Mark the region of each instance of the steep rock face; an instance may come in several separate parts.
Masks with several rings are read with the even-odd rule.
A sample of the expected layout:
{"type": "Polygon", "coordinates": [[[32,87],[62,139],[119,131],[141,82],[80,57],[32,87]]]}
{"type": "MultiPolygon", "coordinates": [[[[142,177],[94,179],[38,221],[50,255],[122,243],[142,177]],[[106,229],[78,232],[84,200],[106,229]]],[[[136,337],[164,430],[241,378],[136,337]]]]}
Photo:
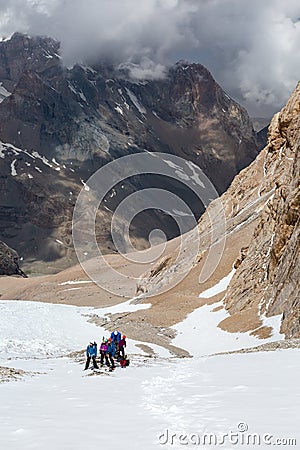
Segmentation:
{"type": "Polygon", "coordinates": [[[19,256],[16,251],[10,248],[4,243],[0,240],[0,275],[20,275],[24,277],[26,277],[26,276],[19,266],[20,260],[19,256]]]}
{"type": "Polygon", "coordinates": [[[190,159],[201,167],[210,178],[220,192],[224,191],[229,184],[228,174],[232,171],[238,171],[250,164],[257,150],[251,122],[246,111],[228,97],[204,67],[198,64],[189,65],[182,62],[171,68],[166,79],[147,83],[142,89],[133,85],[132,89],[145,107],[148,112],[150,125],[162,146],[162,150],[190,159]]]}
{"type": "Polygon", "coordinates": [[[246,256],[240,265],[233,279],[226,296],[226,305],[231,314],[249,308],[258,309],[259,313],[268,316],[282,314],[281,332],[287,337],[300,337],[300,262],[299,241],[300,193],[299,189],[300,171],[299,155],[300,135],[300,83],[282,111],[273,118],[269,131],[268,145],[265,151],[264,170],[264,177],[262,181],[261,192],[273,183],[273,193],[262,211],[260,218],[252,239],[246,256]]]}
{"type": "MultiPolygon", "coordinates": [[[[9,245],[17,247],[26,260],[36,259],[48,261],[66,258],[65,266],[75,261],[70,234],[72,213],[77,194],[91,174],[108,162],[125,155],[143,151],[158,151],[176,154],[197,164],[213,182],[219,192],[224,192],[236,173],[255,159],[258,149],[255,134],[246,111],[226,95],[203,66],[181,62],[171,68],[164,79],[139,82],[132,80],[127,69],[117,69],[107,64],[95,64],[91,67],[76,65],[70,69],[63,66],[59,54],[59,44],[51,38],[30,37],[17,33],[10,40],[0,43],[0,170],[1,183],[0,218],[0,235],[9,245]]],[[[100,246],[105,252],[114,250],[109,229],[110,218],[119,201],[130,192],[155,184],[161,187],[161,181],[152,178],[126,180],[122,189],[116,189],[116,195],[108,195],[106,205],[100,212],[101,225],[97,231],[97,236],[102,236],[100,246]]],[[[142,245],[152,228],[162,228],[170,239],[179,231],[168,218],[152,211],[137,219],[134,225],[133,237],[142,245]]],[[[198,218],[203,211],[196,202],[190,205],[198,218]]],[[[177,192],[179,187],[171,183],[170,190],[177,192]]]]}

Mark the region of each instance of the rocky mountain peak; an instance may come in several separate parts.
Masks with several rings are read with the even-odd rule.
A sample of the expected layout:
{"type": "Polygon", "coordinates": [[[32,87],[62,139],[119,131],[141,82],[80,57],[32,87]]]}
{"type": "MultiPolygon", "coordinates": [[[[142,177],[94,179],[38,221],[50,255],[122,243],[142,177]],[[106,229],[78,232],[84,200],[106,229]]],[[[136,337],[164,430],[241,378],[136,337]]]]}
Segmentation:
{"type": "MultiPolygon", "coordinates": [[[[236,174],[256,157],[258,150],[255,133],[246,111],[226,94],[202,65],[181,62],[170,68],[161,79],[133,80],[126,75],[126,70],[103,61],[87,66],[78,63],[71,68],[64,67],[59,55],[59,43],[48,37],[31,37],[17,33],[9,40],[0,42],[0,139],[2,146],[0,161],[0,175],[2,179],[0,213],[6,220],[0,222],[0,234],[4,241],[21,252],[22,256],[43,259],[47,253],[54,259],[73,252],[69,245],[72,213],[76,196],[89,176],[109,161],[135,152],[156,151],[175,154],[201,167],[220,193],[226,189],[236,174]],[[32,244],[28,244],[29,235],[34,236],[32,244]],[[40,212],[37,216],[37,204],[40,212]]],[[[155,218],[146,217],[150,228],[144,229],[145,221],[135,228],[139,241],[143,241],[154,226],[163,229],[169,238],[176,236],[178,228],[153,214],[155,218]]],[[[112,251],[109,230],[110,215],[118,203],[109,197],[106,207],[101,213],[103,217],[101,235],[105,237],[103,245],[106,251],[112,251]]],[[[126,181],[126,192],[131,192],[141,187],[140,180],[126,181]]],[[[202,213],[197,203],[191,205],[198,219],[202,213]]],[[[118,202],[122,199],[125,191],[118,193],[118,202]]],[[[171,186],[170,190],[177,191],[179,186],[171,186]]],[[[153,184],[154,180],[147,180],[146,186],[153,184]]]]}
{"type": "Polygon", "coordinates": [[[59,62],[60,58],[59,53],[60,43],[51,38],[47,37],[41,37],[37,36],[33,37],[19,33],[12,34],[11,40],[7,40],[0,43],[0,78],[9,86],[16,85],[25,72],[35,72],[41,74],[48,71],[49,76],[49,69],[60,64],[59,62]]]}

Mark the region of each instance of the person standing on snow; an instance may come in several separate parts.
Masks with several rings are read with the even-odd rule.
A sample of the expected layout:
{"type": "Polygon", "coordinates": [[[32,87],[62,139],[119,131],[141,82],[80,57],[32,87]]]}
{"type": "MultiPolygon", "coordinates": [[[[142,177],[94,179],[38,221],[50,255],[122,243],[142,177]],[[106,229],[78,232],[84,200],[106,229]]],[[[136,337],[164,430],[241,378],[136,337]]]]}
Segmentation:
{"type": "Polygon", "coordinates": [[[114,358],[116,351],[116,347],[112,339],[110,337],[108,340],[107,350],[107,354],[109,361],[111,365],[111,368],[114,369],[115,367],[115,363],[113,358],[114,358]]]}
{"type": "Polygon", "coordinates": [[[126,343],[126,337],[127,336],[123,335],[121,340],[119,342],[119,356],[122,356],[123,360],[125,357],[125,348],[127,344],[126,343]]]}
{"type": "Polygon", "coordinates": [[[115,345],[116,349],[116,352],[118,355],[119,351],[119,343],[121,339],[121,333],[119,331],[115,330],[115,331],[111,333],[111,338],[115,345]]]}
{"type": "Polygon", "coordinates": [[[100,348],[100,361],[101,367],[104,363],[104,357],[105,359],[106,365],[109,366],[110,364],[108,358],[107,352],[108,340],[104,338],[103,339],[100,348]]]}
{"type": "Polygon", "coordinates": [[[97,353],[97,346],[96,342],[92,342],[92,340],[87,347],[86,352],[87,359],[85,367],[84,371],[85,369],[86,371],[89,367],[90,361],[92,359],[94,368],[97,369],[99,368],[96,361],[97,353]]]}

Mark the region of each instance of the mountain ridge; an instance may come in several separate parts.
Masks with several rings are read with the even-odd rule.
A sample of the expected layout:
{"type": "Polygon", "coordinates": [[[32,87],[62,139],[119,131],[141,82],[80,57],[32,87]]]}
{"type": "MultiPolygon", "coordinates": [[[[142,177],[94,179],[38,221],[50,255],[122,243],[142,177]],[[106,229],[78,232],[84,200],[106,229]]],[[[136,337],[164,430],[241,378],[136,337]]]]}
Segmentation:
{"type": "MultiPolygon", "coordinates": [[[[0,106],[0,138],[2,145],[0,164],[2,199],[0,205],[0,235],[7,244],[18,250],[32,270],[41,262],[38,272],[62,269],[76,262],[71,240],[71,220],[76,197],[91,174],[108,162],[123,156],[145,151],[156,151],[174,154],[199,165],[221,193],[226,189],[234,175],[254,159],[258,151],[256,136],[247,112],[227,95],[203,66],[181,62],[170,68],[164,79],[139,82],[131,80],[124,68],[118,69],[103,63],[89,67],[77,64],[70,69],[63,65],[59,53],[59,43],[51,38],[31,37],[16,32],[10,40],[0,42],[0,80],[3,96],[0,106]]],[[[99,212],[100,226],[96,232],[101,238],[100,244],[104,253],[116,251],[110,235],[111,214],[124,196],[154,182],[160,187],[159,180],[149,179],[126,180],[124,191],[117,189],[117,196],[107,195],[105,206],[99,212]]],[[[133,231],[133,239],[138,248],[145,248],[151,228],[162,228],[170,240],[179,233],[176,227],[156,210],[137,218],[133,231]]],[[[193,200],[191,206],[197,217],[203,212],[193,200]]],[[[175,193],[179,186],[170,184],[170,189],[175,193]]]]}

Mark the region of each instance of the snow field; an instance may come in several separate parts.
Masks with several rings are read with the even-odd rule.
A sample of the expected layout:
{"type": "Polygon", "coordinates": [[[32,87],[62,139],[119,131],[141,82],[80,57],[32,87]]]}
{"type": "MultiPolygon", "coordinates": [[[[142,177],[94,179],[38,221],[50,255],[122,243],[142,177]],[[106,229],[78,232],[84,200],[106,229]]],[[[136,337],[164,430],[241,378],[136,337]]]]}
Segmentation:
{"type": "Polygon", "coordinates": [[[8,355],[15,357],[36,357],[55,356],[67,353],[74,350],[78,350],[86,346],[86,340],[92,338],[99,336],[98,327],[87,322],[81,314],[90,314],[92,308],[81,308],[65,305],[53,305],[44,303],[21,301],[0,301],[0,319],[1,323],[0,332],[0,359],[4,358],[8,355]]]}
{"type": "MultiPolygon", "coordinates": [[[[247,424],[249,432],[300,439],[297,414],[300,397],[297,374],[300,368],[299,349],[278,352],[230,355],[173,362],[158,362],[150,366],[119,369],[109,376],[88,376],[81,366],[66,359],[40,360],[39,371],[46,371],[48,375],[38,375],[23,382],[11,383],[1,386],[0,427],[0,447],[11,450],[30,449],[80,450],[97,445],[106,450],[118,450],[122,441],[127,443],[126,448],[149,450],[157,448],[179,449],[181,445],[160,445],[158,437],[168,430],[171,434],[213,433],[219,436],[232,430],[236,433],[239,422],[247,424]],[[118,433],[112,433],[112,424],[117,424],[118,433]]],[[[32,360],[21,365],[29,370],[32,360]]],[[[236,447],[227,445],[219,448],[231,449],[236,447]]],[[[206,449],[215,447],[201,446],[206,449]]]]}
{"type": "MultiPolygon", "coordinates": [[[[121,312],[131,312],[150,307],[150,304],[132,304],[130,300],[111,307],[98,309],[65,305],[56,305],[44,303],[25,301],[0,301],[0,362],[8,356],[16,358],[41,358],[49,356],[59,356],[85,348],[90,340],[101,342],[103,336],[110,335],[106,330],[87,321],[94,315],[110,319],[105,315],[121,312]]],[[[171,356],[167,350],[154,344],[148,344],[159,356],[171,356]]],[[[134,345],[141,342],[128,339],[128,344],[131,348],[133,353],[137,350],[134,345]]]]}
{"type": "MultiPolygon", "coordinates": [[[[268,433],[280,438],[296,438],[300,442],[298,419],[300,396],[298,377],[300,366],[299,349],[262,353],[240,354],[184,359],[167,358],[170,354],[158,346],[150,345],[161,357],[155,359],[140,357],[132,360],[132,364],[126,369],[117,368],[113,373],[95,375],[90,371],[83,371],[83,365],[66,358],[58,357],[70,351],[84,348],[90,339],[100,340],[105,331],[86,321],[95,313],[102,317],[106,314],[149,306],[140,304],[132,305],[128,302],[101,310],[31,302],[0,301],[0,361],[2,365],[14,367],[37,373],[33,376],[27,375],[22,381],[0,384],[0,449],[11,450],[30,450],[34,449],[53,450],[84,450],[90,446],[97,446],[106,450],[118,450],[123,446],[131,450],[178,449],[183,447],[178,440],[179,433],[214,433],[218,435],[237,430],[238,423],[245,423],[251,433],[268,433]],[[169,441],[162,446],[158,436],[166,435],[167,431],[175,436],[173,446],[169,441]]],[[[216,334],[215,323],[212,319],[206,329],[206,345],[196,355],[221,347],[224,337],[216,334]]],[[[209,312],[209,308],[202,307],[202,326],[218,313],[209,312]]],[[[225,350],[231,349],[236,336],[222,344],[225,350]]],[[[187,335],[197,324],[199,317],[194,317],[189,329],[185,328],[187,335]]],[[[241,445],[231,446],[227,444],[219,448],[243,450],[241,445]]],[[[136,353],[135,342],[129,340],[129,353],[136,353]]],[[[195,336],[192,332],[187,346],[195,336]]],[[[216,447],[201,445],[205,449],[216,447]]],[[[261,444],[260,448],[271,448],[261,444]]]]}

